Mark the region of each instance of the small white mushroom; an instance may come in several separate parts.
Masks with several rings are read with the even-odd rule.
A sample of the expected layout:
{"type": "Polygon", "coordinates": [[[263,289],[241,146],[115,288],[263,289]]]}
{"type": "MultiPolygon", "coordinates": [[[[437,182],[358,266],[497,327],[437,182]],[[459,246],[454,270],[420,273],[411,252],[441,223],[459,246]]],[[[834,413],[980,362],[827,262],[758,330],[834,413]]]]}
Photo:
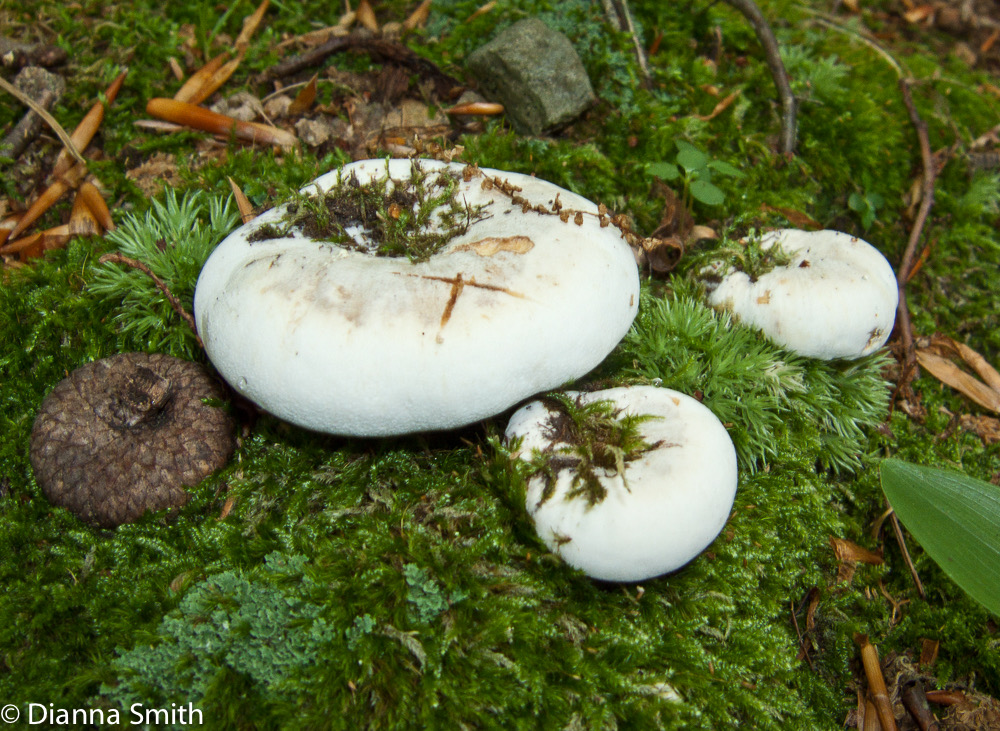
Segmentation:
{"type": "Polygon", "coordinates": [[[506,432],[507,440],[521,439],[515,456],[539,466],[539,471],[529,479],[526,502],[537,531],[548,547],[572,566],[597,579],[622,582],[643,580],[676,570],[701,553],[721,531],[730,513],[737,486],[737,461],[734,446],[724,426],[708,408],[689,396],[664,388],[637,385],[581,394],[567,393],[579,409],[607,400],[619,424],[630,416],[644,446],[625,455],[614,455],[614,445],[594,443],[606,437],[576,427],[566,411],[540,401],[531,402],[513,415],[506,432]],[[583,481],[595,477],[604,496],[589,494],[583,481]],[[582,437],[586,445],[572,443],[582,437]]]}
{"type": "Polygon", "coordinates": [[[624,237],[597,205],[573,193],[530,176],[433,161],[366,160],[317,178],[303,192],[338,191],[320,204],[347,230],[338,244],[313,235],[307,223],[289,224],[290,205],[279,206],[234,232],[216,249],[201,272],[195,295],[196,324],[211,362],[236,390],[276,416],[306,428],[343,435],[378,436],[457,427],[497,414],[527,397],[578,378],[597,366],[627,332],[638,308],[638,271],[624,237]],[[424,221],[413,239],[454,231],[439,249],[401,257],[385,252],[380,231],[396,220],[424,221]],[[379,183],[385,188],[384,200],[349,202],[347,188],[379,183]],[[453,189],[451,200],[428,214],[416,198],[440,198],[453,189]]]}
{"type": "Polygon", "coordinates": [[[885,344],[892,330],[898,301],[897,283],[891,266],[881,253],[865,241],[845,233],[829,230],[812,232],[784,229],[765,234],[760,241],[761,248],[769,251],[776,243],[791,260],[754,279],[743,271],[729,271],[710,292],[709,303],[715,307],[730,310],[745,324],[759,328],[771,340],[801,355],[824,359],[854,359],[870,354],[885,344]]]}

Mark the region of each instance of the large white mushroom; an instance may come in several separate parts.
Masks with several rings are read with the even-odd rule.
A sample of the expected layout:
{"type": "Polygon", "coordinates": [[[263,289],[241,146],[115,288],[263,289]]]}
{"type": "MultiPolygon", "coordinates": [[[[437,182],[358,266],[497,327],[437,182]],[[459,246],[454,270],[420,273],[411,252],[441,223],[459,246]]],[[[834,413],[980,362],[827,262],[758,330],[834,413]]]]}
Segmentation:
{"type": "Polygon", "coordinates": [[[622,582],[643,580],[676,570],[700,554],[721,531],[730,513],[737,486],[736,452],[724,426],[709,409],[691,397],[666,388],[639,385],[586,393],[568,392],[569,405],[535,400],[514,413],[505,434],[518,447],[514,456],[534,464],[539,470],[528,481],[526,504],[537,531],[548,547],[572,566],[597,579],[622,582]]]}
{"type": "Polygon", "coordinates": [[[810,232],[785,228],[765,234],[760,241],[761,250],[768,251],[777,244],[790,260],[755,278],[743,271],[724,272],[722,280],[709,293],[711,306],[730,310],[744,323],[760,329],[768,338],[801,355],[824,359],[844,358],[854,359],[870,354],[885,344],[892,330],[898,301],[897,283],[891,266],[881,253],[865,241],[845,233],[829,230],[810,232]]]}
{"type": "Polygon", "coordinates": [[[196,323],[211,362],[236,390],[280,418],[307,428],[344,435],[377,436],[458,427],[503,411],[526,397],[582,376],[601,362],[627,332],[638,307],[638,271],[622,234],[597,205],[564,189],[530,176],[433,161],[365,160],[322,176],[303,189],[304,198],[268,211],[230,235],[211,256],[200,275],[195,296],[196,323]]]}

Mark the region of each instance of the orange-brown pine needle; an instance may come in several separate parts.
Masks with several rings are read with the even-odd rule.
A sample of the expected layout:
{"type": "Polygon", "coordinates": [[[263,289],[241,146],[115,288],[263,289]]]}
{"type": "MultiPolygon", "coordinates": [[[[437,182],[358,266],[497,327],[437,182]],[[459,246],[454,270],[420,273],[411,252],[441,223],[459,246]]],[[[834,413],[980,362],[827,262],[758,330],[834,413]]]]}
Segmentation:
{"type": "Polygon", "coordinates": [[[489,116],[501,114],[505,111],[503,104],[484,102],[472,102],[470,103],[456,105],[444,110],[445,113],[455,115],[489,116]]]}
{"type": "Polygon", "coordinates": [[[416,28],[425,26],[428,19],[432,3],[432,0],[424,0],[421,3],[402,24],[404,29],[409,30],[413,30],[416,28]]]}
{"type": "MultiPolygon", "coordinates": [[[[99,100],[83,118],[70,136],[73,145],[82,153],[93,138],[103,121],[105,113],[105,105],[99,100]]],[[[67,149],[62,149],[59,154],[54,164],[52,176],[58,178],[67,172],[74,164],[74,159],[67,149]]],[[[120,73],[105,92],[105,98],[108,106],[113,102],[121,88],[128,72],[125,70],[120,73]]]]}
{"type": "Polygon", "coordinates": [[[246,224],[255,218],[255,216],[252,205],[236,182],[231,177],[227,177],[231,187],[237,207],[241,216],[242,223],[246,224]]]}
{"type": "Polygon", "coordinates": [[[233,134],[240,139],[264,144],[291,147],[297,143],[297,137],[289,131],[252,122],[246,122],[185,102],[161,98],[153,98],[147,104],[146,110],[148,114],[166,121],[221,135],[233,134]]]}
{"type": "Polygon", "coordinates": [[[297,94],[295,98],[290,104],[287,110],[287,115],[292,116],[297,116],[302,114],[309,110],[315,101],[317,93],[317,81],[318,75],[314,74],[310,80],[297,94]]]}
{"type": "Polygon", "coordinates": [[[93,213],[90,209],[85,200],[78,191],[74,201],[68,226],[68,231],[71,235],[80,236],[88,236],[99,235],[101,232],[101,227],[93,213]]]}
{"type": "Polygon", "coordinates": [[[86,173],[86,169],[83,165],[78,163],[63,175],[55,180],[28,208],[9,235],[9,239],[15,239],[42,215],[67,191],[77,185],[86,173]]]}
{"type": "Polygon", "coordinates": [[[77,194],[78,199],[82,199],[99,224],[104,230],[111,231],[115,229],[115,226],[110,211],[103,197],[100,192],[94,184],[88,181],[81,184],[77,194]]]}
{"type": "Polygon", "coordinates": [[[198,102],[192,100],[199,91],[212,77],[220,68],[228,55],[226,51],[210,60],[201,68],[194,73],[188,79],[174,95],[173,99],[178,101],[189,102],[197,104],[198,102]]]}
{"type": "Polygon", "coordinates": [[[369,30],[377,33],[380,29],[376,16],[368,0],[361,0],[356,11],[356,18],[357,22],[369,30]]]}
{"type": "Polygon", "coordinates": [[[269,0],[263,0],[255,11],[244,19],[242,28],[240,33],[234,44],[238,51],[244,51],[249,44],[251,39],[258,29],[266,11],[269,5],[269,0]]]}

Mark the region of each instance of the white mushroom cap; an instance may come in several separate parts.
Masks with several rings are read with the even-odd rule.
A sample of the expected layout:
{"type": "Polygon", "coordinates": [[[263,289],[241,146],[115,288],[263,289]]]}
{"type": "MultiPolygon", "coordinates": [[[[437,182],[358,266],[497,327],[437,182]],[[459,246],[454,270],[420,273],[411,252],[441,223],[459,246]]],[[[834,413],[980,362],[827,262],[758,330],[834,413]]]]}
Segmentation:
{"type": "MultiPolygon", "coordinates": [[[[585,403],[610,399],[624,414],[657,416],[638,425],[643,440],[653,447],[625,464],[624,474],[601,468],[595,469],[608,495],[591,506],[584,496],[567,497],[573,487],[575,470],[569,466],[558,471],[551,496],[543,500],[547,476],[538,473],[529,479],[526,504],[537,531],[548,547],[572,566],[597,579],[612,581],[639,581],[676,570],[702,552],[721,531],[729,515],[737,487],[737,461],[734,446],[724,426],[708,408],[689,396],[664,388],[643,386],[618,388],[582,394],[567,393],[585,403]]],[[[552,420],[555,413],[538,400],[515,412],[505,433],[508,440],[523,438],[516,456],[528,461],[542,452],[558,457],[567,444],[553,442],[552,420]]]]}
{"type": "Polygon", "coordinates": [[[812,232],[784,229],[764,234],[760,247],[767,250],[777,243],[792,260],[786,265],[776,267],[753,282],[745,272],[731,271],[709,295],[711,306],[730,310],[744,323],[762,330],[769,339],[801,355],[824,359],[844,358],[853,359],[868,355],[884,345],[892,331],[898,300],[897,283],[891,266],[881,253],[865,241],[841,232],[829,230],[812,232]]]}
{"type": "Polygon", "coordinates": [[[247,239],[265,225],[281,221],[285,206],[267,212],[230,235],[213,253],[200,275],[195,296],[196,323],[211,362],[235,389],[276,416],[306,428],[344,435],[378,436],[457,427],[498,413],[527,397],[583,375],[600,363],[629,329],[638,307],[638,271],[622,233],[598,212],[598,206],[580,196],[530,176],[431,161],[366,160],[322,176],[310,185],[325,191],[354,173],[361,183],[375,179],[410,180],[412,163],[427,171],[446,171],[459,177],[459,196],[472,206],[484,206],[485,217],[422,263],[357,251],[296,235],[252,242],[247,239]],[[517,202],[495,182],[499,179],[519,188],[517,202]],[[551,212],[561,206],[567,217],[551,212]]]}

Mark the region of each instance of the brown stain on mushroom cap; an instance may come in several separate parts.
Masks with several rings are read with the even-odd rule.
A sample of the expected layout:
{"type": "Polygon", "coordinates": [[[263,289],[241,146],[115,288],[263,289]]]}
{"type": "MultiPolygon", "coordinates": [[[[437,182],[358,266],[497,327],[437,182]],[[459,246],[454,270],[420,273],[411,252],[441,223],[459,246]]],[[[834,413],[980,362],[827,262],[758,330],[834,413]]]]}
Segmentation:
{"type": "Polygon", "coordinates": [[[183,487],[194,485],[227,462],[235,447],[233,421],[223,409],[203,403],[204,399],[224,399],[223,390],[200,365],[161,354],[127,353],[86,364],[61,381],[44,400],[32,430],[30,458],[38,482],[47,498],[54,504],[65,507],[89,524],[108,528],[136,520],[147,511],[183,506],[190,497],[183,487]]]}

